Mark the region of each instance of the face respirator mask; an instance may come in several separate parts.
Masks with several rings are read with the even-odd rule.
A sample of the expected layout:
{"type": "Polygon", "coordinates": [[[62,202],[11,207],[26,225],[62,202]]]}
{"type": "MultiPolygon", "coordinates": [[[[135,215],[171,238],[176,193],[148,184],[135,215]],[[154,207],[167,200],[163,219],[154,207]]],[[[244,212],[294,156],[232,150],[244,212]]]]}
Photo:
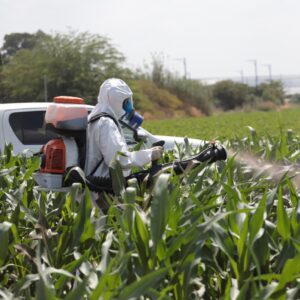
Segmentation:
{"type": "Polygon", "coordinates": [[[134,110],[133,103],[132,99],[130,98],[126,99],[125,99],[123,103],[123,108],[125,112],[121,119],[122,121],[126,121],[127,124],[131,127],[135,129],[137,129],[142,123],[144,118],[138,113],[134,110]]]}

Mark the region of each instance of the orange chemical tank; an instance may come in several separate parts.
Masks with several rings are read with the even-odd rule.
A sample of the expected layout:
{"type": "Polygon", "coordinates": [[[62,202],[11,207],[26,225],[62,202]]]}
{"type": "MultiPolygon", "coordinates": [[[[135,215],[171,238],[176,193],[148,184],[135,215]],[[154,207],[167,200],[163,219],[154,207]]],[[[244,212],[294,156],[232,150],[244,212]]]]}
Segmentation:
{"type": "Polygon", "coordinates": [[[87,126],[87,122],[88,112],[87,108],[84,104],[84,99],[77,97],[63,96],[59,96],[54,98],[54,102],[48,106],[45,117],[45,123],[53,126],[54,128],[62,130],[85,130],[87,126]]]}

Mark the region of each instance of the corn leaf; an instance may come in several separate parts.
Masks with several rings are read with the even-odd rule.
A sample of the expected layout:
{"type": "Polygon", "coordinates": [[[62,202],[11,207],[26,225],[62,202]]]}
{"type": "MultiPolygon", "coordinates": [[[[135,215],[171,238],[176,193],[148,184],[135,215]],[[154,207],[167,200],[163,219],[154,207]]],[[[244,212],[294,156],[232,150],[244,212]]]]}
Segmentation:
{"type": "Polygon", "coordinates": [[[169,213],[169,200],[170,200],[168,187],[169,175],[167,174],[161,174],[158,178],[156,183],[154,187],[153,196],[151,207],[151,236],[153,243],[153,252],[156,253],[158,243],[162,237],[163,233],[164,233],[167,222],[167,218],[169,213]]]}
{"type": "Polygon", "coordinates": [[[277,216],[277,228],[279,233],[285,241],[286,240],[290,238],[290,223],[289,218],[286,212],[283,204],[282,187],[280,186],[278,190],[278,197],[277,216]]]}

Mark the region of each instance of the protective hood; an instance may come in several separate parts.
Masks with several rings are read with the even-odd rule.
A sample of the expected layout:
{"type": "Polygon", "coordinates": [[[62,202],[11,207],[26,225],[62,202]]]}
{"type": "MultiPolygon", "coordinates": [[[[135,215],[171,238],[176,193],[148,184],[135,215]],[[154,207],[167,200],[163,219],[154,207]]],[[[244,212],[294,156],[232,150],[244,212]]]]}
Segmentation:
{"type": "Polygon", "coordinates": [[[113,116],[117,121],[126,113],[123,109],[123,103],[125,99],[132,97],[133,93],[127,84],[123,80],[115,78],[105,80],[100,87],[98,98],[98,102],[97,104],[91,113],[89,117],[90,118],[99,113],[104,112],[109,114],[113,116]]]}

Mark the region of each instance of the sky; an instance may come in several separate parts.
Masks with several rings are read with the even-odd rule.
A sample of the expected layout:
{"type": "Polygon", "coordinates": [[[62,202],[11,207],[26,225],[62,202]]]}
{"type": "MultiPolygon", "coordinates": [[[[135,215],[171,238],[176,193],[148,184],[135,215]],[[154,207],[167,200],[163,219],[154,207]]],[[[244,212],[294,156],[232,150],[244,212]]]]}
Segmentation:
{"type": "Polygon", "coordinates": [[[255,70],[254,65],[256,60],[258,76],[268,76],[270,69],[273,76],[300,74],[300,38],[299,34],[300,24],[300,0],[84,0],[0,0],[0,47],[3,43],[4,35],[16,32],[26,32],[33,33],[40,29],[46,33],[65,32],[72,30],[82,32],[86,31],[108,37],[116,48],[124,54],[127,60],[127,65],[132,68],[141,68],[150,63],[153,55],[158,55],[163,59],[165,67],[180,75],[184,74],[184,58],[188,77],[198,79],[228,77],[254,76],[255,70]]]}

